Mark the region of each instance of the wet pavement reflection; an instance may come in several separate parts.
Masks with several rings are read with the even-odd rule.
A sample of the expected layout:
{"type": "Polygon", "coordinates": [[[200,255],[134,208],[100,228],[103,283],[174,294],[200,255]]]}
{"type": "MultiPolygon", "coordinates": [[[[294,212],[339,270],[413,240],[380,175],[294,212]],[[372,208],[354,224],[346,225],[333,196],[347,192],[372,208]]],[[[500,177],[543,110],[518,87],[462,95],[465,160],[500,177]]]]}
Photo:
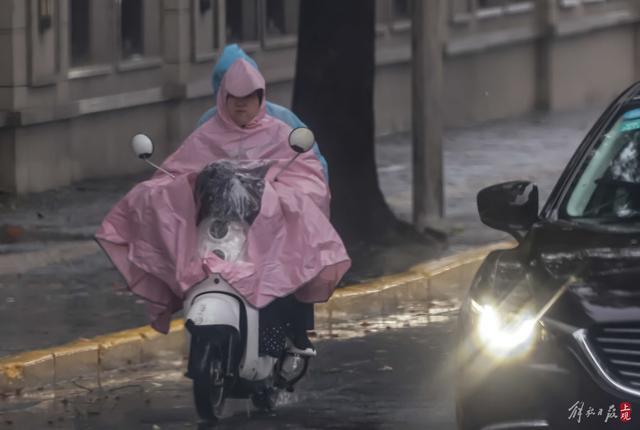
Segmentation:
{"type": "MultiPolygon", "coordinates": [[[[354,321],[336,320],[327,328],[323,327],[321,315],[316,337],[319,355],[312,363],[309,373],[293,393],[282,393],[276,411],[271,414],[259,414],[247,400],[231,400],[227,402],[225,415],[214,428],[221,429],[385,429],[455,429],[451,380],[452,334],[459,302],[453,297],[433,296],[427,301],[400,301],[385,313],[368,316],[354,321]]],[[[184,377],[185,361],[181,357],[123,371],[112,372],[103,375],[101,387],[93,387],[78,380],[52,391],[39,391],[17,399],[0,401],[0,429],[149,429],[154,430],[200,428],[192,402],[190,380],[184,377]]]]}

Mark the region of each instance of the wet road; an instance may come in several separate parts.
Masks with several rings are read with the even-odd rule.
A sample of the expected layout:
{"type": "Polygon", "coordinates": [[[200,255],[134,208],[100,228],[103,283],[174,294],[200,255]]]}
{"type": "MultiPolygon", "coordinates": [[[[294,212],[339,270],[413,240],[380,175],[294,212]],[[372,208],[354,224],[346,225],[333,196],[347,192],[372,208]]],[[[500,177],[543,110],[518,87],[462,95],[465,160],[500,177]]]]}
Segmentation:
{"type": "MultiPolygon", "coordinates": [[[[359,335],[347,339],[337,338],[317,341],[319,357],[314,360],[307,378],[301,382],[295,393],[281,397],[276,413],[269,415],[257,414],[246,401],[228,401],[226,415],[215,428],[222,429],[320,429],[351,430],[402,429],[456,429],[451,384],[452,333],[454,326],[454,312],[432,317],[430,322],[423,319],[406,320],[401,328],[378,329],[361,323],[359,335]]],[[[180,361],[162,363],[154,369],[141,369],[134,373],[110,377],[101,390],[77,388],[71,392],[41,393],[20,403],[0,404],[0,429],[144,429],[157,430],[199,428],[192,404],[190,381],[182,376],[184,363],[180,361]]]]}
{"type": "Polygon", "coordinates": [[[109,260],[100,252],[69,263],[56,264],[33,270],[25,275],[20,274],[0,275],[0,357],[17,353],[26,350],[55,346],[83,337],[91,337],[109,332],[127,329],[146,324],[147,320],[144,311],[144,304],[127,290],[121,277],[113,268],[109,260]]]}

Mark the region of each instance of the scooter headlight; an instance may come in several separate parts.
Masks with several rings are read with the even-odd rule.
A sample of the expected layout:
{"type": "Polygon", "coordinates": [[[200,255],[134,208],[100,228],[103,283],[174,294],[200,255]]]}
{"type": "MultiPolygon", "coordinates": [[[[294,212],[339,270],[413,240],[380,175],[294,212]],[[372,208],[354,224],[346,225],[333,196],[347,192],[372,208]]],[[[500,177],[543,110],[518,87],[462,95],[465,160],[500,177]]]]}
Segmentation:
{"type": "Polygon", "coordinates": [[[213,239],[222,239],[226,237],[229,232],[229,226],[227,222],[220,220],[214,220],[209,227],[209,233],[213,239]]]}
{"type": "Polygon", "coordinates": [[[238,222],[229,222],[224,220],[208,218],[202,221],[198,227],[198,245],[199,255],[204,258],[214,254],[219,258],[224,260],[233,262],[243,258],[245,250],[245,243],[247,227],[245,224],[238,222]]]}

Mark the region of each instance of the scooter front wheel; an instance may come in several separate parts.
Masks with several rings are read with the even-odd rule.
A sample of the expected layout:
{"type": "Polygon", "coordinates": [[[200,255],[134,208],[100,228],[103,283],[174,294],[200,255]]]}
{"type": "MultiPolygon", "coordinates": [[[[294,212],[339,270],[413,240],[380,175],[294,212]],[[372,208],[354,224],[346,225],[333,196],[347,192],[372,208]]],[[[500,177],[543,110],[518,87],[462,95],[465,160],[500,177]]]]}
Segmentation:
{"type": "Polygon", "coordinates": [[[193,391],[195,404],[198,415],[201,419],[208,421],[215,421],[223,412],[225,400],[225,377],[223,367],[223,360],[215,354],[210,361],[210,365],[206,367],[208,371],[197,375],[193,380],[193,391]]]}
{"type": "Polygon", "coordinates": [[[251,400],[254,406],[258,411],[263,412],[271,412],[275,409],[277,402],[278,392],[275,388],[271,387],[266,387],[261,390],[255,393],[251,396],[251,400]]]}

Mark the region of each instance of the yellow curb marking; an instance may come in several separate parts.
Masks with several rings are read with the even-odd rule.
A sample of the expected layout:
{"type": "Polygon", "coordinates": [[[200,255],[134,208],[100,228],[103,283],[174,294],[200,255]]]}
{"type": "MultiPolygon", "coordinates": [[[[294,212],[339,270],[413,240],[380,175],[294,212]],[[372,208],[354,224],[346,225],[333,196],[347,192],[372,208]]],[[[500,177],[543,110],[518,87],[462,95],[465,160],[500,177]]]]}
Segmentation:
{"type": "Polygon", "coordinates": [[[53,353],[51,349],[45,349],[43,350],[29,351],[13,356],[0,359],[0,372],[4,374],[8,380],[20,380],[24,378],[24,368],[30,366],[36,365],[48,360],[53,360],[53,353]]]}

